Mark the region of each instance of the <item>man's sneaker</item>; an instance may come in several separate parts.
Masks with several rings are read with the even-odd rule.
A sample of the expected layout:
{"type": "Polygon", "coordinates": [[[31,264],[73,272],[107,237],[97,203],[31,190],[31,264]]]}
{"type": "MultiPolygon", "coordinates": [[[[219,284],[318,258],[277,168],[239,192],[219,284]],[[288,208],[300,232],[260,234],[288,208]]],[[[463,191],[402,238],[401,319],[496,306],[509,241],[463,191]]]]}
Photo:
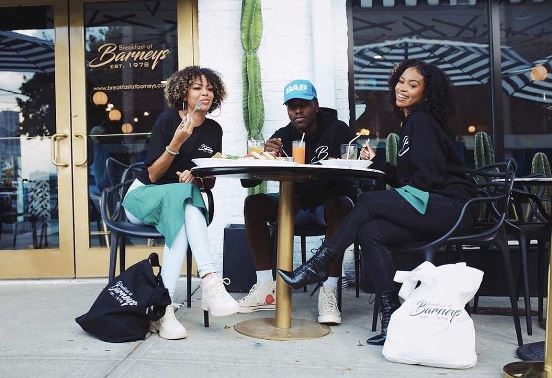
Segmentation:
{"type": "Polygon", "coordinates": [[[237,302],[226,290],[224,286],[230,284],[229,278],[223,279],[216,275],[205,280],[207,282],[202,282],[202,309],[209,312],[213,316],[218,317],[231,315],[237,313],[239,309],[239,306],[237,302]]]}
{"type": "Polygon", "coordinates": [[[187,334],[186,330],[182,324],[176,319],[173,304],[167,306],[165,311],[165,315],[157,321],[150,322],[150,331],[159,333],[159,336],[165,339],[173,340],[186,338],[187,334]]]}
{"type": "Polygon", "coordinates": [[[262,310],[274,310],[276,302],[276,282],[274,281],[264,283],[257,283],[251,288],[249,294],[238,301],[239,307],[239,313],[249,313],[262,310]]]}
{"type": "Polygon", "coordinates": [[[319,291],[318,304],[318,312],[319,310],[318,322],[322,324],[337,325],[341,323],[341,317],[340,312],[338,308],[337,301],[337,288],[329,288],[322,286],[319,291]]]}

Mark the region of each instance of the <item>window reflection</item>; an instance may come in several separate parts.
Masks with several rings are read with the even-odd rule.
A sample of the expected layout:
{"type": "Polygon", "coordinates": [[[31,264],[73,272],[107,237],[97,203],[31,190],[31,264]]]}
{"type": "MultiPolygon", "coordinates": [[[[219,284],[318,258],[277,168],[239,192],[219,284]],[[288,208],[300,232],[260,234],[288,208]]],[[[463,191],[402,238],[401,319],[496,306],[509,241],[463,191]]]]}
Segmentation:
{"type": "MultiPolygon", "coordinates": [[[[552,46],[551,25],[552,4],[548,2],[524,2],[520,4],[501,3],[500,7],[501,29],[501,43],[514,54],[517,64],[508,69],[502,68],[504,127],[504,142],[506,154],[514,157],[518,163],[518,172],[522,175],[531,173],[531,163],[533,156],[536,152],[545,152],[550,159],[552,151],[552,46]]],[[[507,58],[503,47],[502,60],[507,58]]]]}
{"type": "Polygon", "coordinates": [[[31,7],[0,7],[0,249],[55,248],[59,247],[59,232],[57,202],[58,192],[57,174],[54,166],[50,162],[50,136],[56,132],[55,114],[54,33],[52,18],[52,8],[48,6],[31,7]]]}
{"type": "Polygon", "coordinates": [[[99,196],[102,189],[109,185],[104,163],[110,156],[126,164],[142,161],[145,157],[145,148],[152,128],[157,117],[165,108],[163,91],[165,79],[177,69],[176,0],[151,2],[133,1],[105,4],[85,4],[86,77],[88,145],[90,245],[105,245],[107,241],[99,212],[99,196]]]}
{"type": "MultiPolygon", "coordinates": [[[[384,147],[384,139],[391,132],[398,133],[399,123],[389,102],[387,90],[387,80],[393,67],[405,59],[417,59],[436,64],[447,72],[455,89],[457,112],[449,121],[449,128],[457,138],[458,150],[469,166],[473,164],[473,137],[479,130],[492,133],[491,113],[489,109],[491,103],[489,79],[489,54],[487,16],[486,5],[482,2],[454,6],[414,2],[392,2],[353,1],[353,50],[356,129],[366,128],[371,131],[372,141],[377,140],[380,148],[384,147]]],[[[377,158],[383,159],[386,154],[380,153],[377,158]]]]}

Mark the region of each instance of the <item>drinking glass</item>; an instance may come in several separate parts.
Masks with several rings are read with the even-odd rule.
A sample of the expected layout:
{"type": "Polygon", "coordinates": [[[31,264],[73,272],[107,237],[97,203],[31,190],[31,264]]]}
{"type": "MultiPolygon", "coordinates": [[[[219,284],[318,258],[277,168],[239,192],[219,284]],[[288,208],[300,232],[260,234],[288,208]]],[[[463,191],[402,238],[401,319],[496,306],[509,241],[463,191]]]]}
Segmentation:
{"type": "Polygon", "coordinates": [[[355,144],[342,144],[341,147],[341,159],[348,160],[356,160],[358,151],[358,146],[355,144]]]}
{"type": "Polygon", "coordinates": [[[300,140],[297,140],[292,142],[292,155],[294,162],[301,164],[305,164],[305,142],[300,140]]]}
{"type": "Polygon", "coordinates": [[[265,144],[266,143],[262,140],[247,139],[247,153],[250,154],[253,152],[258,152],[256,153],[262,154],[264,150],[265,144]]]}

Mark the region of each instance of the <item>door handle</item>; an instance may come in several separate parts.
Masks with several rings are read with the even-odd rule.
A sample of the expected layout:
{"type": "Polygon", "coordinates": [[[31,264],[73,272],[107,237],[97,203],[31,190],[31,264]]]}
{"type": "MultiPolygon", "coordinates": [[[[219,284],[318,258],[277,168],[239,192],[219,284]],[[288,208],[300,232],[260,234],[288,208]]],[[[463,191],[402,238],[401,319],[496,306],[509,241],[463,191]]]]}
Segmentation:
{"type": "Polygon", "coordinates": [[[79,167],[83,167],[86,166],[87,162],[87,153],[86,136],[82,134],[78,133],[79,134],[75,134],[76,139],[77,138],[81,138],[83,139],[84,151],[84,160],[81,162],[75,163],[75,166],[79,167]]]}
{"type": "Polygon", "coordinates": [[[61,133],[57,133],[51,136],[51,161],[55,166],[62,167],[66,167],[70,165],[67,163],[62,163],[57,161],[58,145],[57,141],[62,139],[67,138],[67,134],[61,133]]]}

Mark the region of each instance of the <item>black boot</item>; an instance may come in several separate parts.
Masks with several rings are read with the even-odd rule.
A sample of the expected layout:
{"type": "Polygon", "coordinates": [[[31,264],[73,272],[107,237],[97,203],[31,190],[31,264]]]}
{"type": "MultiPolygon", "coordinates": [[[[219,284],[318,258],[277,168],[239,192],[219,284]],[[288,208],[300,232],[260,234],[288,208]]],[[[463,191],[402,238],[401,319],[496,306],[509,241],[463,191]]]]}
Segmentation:
{"type": "Polygon", "coordinates": [[[393,291],[379,293],[381,301],[380,299],[382,317],[381,324],[381,332],[380,334],[368,339],[367,342],[370,345],[384,345],[386,338],[387,330],[390,319],[393,312],[401,306],[397,293],[393,291]]]}
{"type": "Polygon", "coordinates": [[[277,272],[288,285],[295,289],[303,287],[309,284],[324,282],[328,277],[328,273],[327,269],[329,262],[340,255],[340,253],[328,247],[323,243],[320,247],[310,259],[302,265],[293,271],[293,273],[278,269],[277,272]]]}

